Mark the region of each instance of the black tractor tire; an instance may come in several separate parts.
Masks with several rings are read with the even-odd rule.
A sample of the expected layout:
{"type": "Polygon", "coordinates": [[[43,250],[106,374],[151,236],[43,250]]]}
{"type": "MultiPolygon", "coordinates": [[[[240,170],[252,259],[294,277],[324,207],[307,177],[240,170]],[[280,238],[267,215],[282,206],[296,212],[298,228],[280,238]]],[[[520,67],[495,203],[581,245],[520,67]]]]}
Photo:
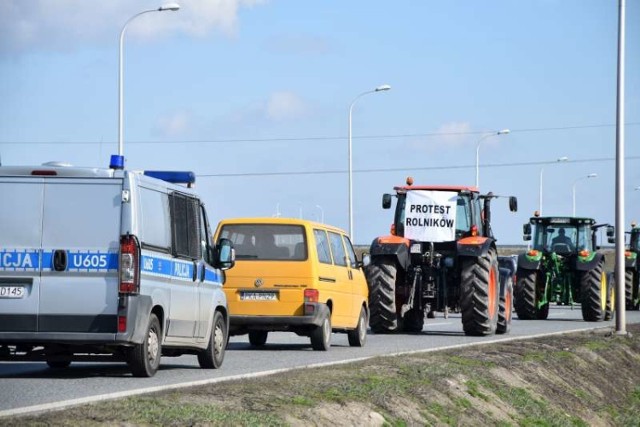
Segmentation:
{"type": "Polygon", "coordinates": [[[584,272],[580,277],[580,285],[581,305],[583,320],[593,322],[603,321],[606,307],[606,274],[604,271],[604,261],[600,261],[593,269],[584,272]]]}
{"type": "Polygon", "coordinates": [[[227,324],[222,313],[216,310],[214,314],[212,325],[212,329],[208,345],[205,350],[200,352],[197,356],[200,367],[204,369],[217,369],[221,367],[224,359],[226,347],[228,342],[228,337],[227,324]]]}
{"type": "Polygon", "coordinates": [[[636,275],[638,274],[631,269],[627,269],[629,270],[625,270],[625,300],[626,310],[632,311],[634,310],[638,310],[640,306],[639,304],[634,304],[634,298],[637,298],[639,290],[637,289],[633,290],[636,285],[636,275]]]}
{"type": "Polygon", "coordinates": [[[357,324],[356,329],[348,331],[348,341],[350,346],[355,347],[362,347],[366,344],[367,334],[368,316],[366,308],[363,306],[361,309],[357,324]]]}
{"type": "Polygon", "coordinates": [[[327,314],[323,319],[320,325],[314,328],[311,333],[310,336],[311,343],[313,350],[320,351],[329,351],[331,344],[331,336],[332,332],[330,314],[327,314]]]}
{"type": "Polygon", "coordinates": [[[533,270],[519,269],[517,272],[517,278],[514,290],[514,307],[519,320],[534,320],[536,319],[543,320],[547,318],[549,306],[547,304],[539,309],[537,307],[537,286],[542,277],[539,270],[533,270]]]}
{"type": "Polygon", "coordinates": [[[142,343],[134,345],[130,350],[128,359],[128,363],[134,377],[152,377],[157,371],[159,367],[162,351],[161,347],[162,337],[162,333],[159,321],[156,315],[152,313],[149,319],[146,335],[142,343]]]}
{"type": "Polygon", "coordinates": [[[425,315],[424,310],[420,310],[414,308],[407,311],[404,315],[401,320],[402,330],[408,333],[418,333],[422,332],[424,325],[424,317],[425,315]]]}
{"type": "Polygon", "coordinates": [[[386,333],[398,331],[398,318],[396,310],[396,299],[395,290],[398,266],[395,260],[389,257],[383,258],[373,258],[371,264],[366,268],[367,281],[369,288],[369,307],[370,313],[369,324],[373,333],[386,333]]]}
{"type": "Polygon", "coordinates": [[[512,319],[513,303],[513,281],[511,276],[507,276],[506,279],[504,296],[500,297],[499,311],[498,316],[498,321],[496,329],[496,334],[506,334],[510,332],[512,319]]]}
{"type": "Polygon", "coordinates": [[[253,346],[257,347],[264,346],[267,340],[268,335],[268,331],[257,330],[253,330],[248,332],[249,343],[253,346]]]}
{"type": "Polygon", "coordinates": [[[491,335],[495,333],[498,320],[500,290],[497,251],[491,247],[486,253],[478,257],[463,258],[461,273],[461,296],[460,305],[462,313],[463,329],[466,335],[475,336],[491,335]]]}
{"type": "Polygon", "coordinates": [[[607,284],[606,303],[604,319],[606,321],[610,320],[613,318],[615,311],[615,290],[616,286],[615,277],[614,273],[607,273],[607,284]]]}

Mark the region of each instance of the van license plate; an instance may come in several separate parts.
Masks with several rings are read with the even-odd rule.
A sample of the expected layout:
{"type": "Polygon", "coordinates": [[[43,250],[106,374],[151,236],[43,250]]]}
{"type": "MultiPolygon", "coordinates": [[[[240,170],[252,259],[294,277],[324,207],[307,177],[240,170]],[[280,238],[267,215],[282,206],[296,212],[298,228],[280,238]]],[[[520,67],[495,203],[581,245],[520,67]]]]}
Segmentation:
{"type": "Polygon", "coordinates": [[[24,295],[24,287],[20,286],[0,286],[0,298],[22,298],[24,295]]]}
{"type": "Polygon", "coordinates": [[[250,301],[277,301],[277,294],[274,292],[241,292],[241,300],[250,301]]]}

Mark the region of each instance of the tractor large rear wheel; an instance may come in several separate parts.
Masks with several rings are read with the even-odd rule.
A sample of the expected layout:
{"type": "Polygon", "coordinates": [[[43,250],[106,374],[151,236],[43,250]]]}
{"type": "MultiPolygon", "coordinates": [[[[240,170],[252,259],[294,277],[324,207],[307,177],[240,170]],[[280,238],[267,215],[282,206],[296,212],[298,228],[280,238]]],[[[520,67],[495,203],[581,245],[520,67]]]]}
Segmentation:
{"type": "Polygon", "coordinates": [[[630,269],[625,271],[625,304],[627,310],[638,310],[639,306],[634,300],[638,298],[639,289],[633,289],[637,287],[636,280],[636,273],[630,269]]]}
{"type": "Polygon", "coordinates": [[[460,303],[462,314],[463,329],[466,335],[472,335],[476,336],[493,334],[496,330],[498,320],[499,302],[499,276],[497,254],[495,249],[491,248],[484,254],[476,258],[463,258],[461,276],[461,299],[460,303]]]}
{"type": "Polygon", "coordinates": [[[520,320],[533,320],[537,319],[542,320],[546,319],[548,315],[548,303],[539,309],[537,307],[538,300],[537,295],[537,291],[538,283],[541,277],[539,270],[531,270],[519,269],[517,272],[517,278],[516,285],[514,289],[514,307],[517,315],[520,320]]]}
{"type": "Polygon", "coordinates": [[[373,333],[384,333],[395,332],[398,328],[398,321],[396,307],[395,289],[397,274],[397,264],[393,258],[381,257],[379,258],[374,258],[366,270],[367,280],[369,287],[369,309],[370,313],[369,324],[373,333]]]}
{"type": "Polygon", "coordinates": [[[583,320],[592,322],[603,321],[606,308],[607,284],[606,275],[604,271],[604,261],[600,261],[594,268],[583,273],[580,278],[581,300],[581,304],[583,320]]]}

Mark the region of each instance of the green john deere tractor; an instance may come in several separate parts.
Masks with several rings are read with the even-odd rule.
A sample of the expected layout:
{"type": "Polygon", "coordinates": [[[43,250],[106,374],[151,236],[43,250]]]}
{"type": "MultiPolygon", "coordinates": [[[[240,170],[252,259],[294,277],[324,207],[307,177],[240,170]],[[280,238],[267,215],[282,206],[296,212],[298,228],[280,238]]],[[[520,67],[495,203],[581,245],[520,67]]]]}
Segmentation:
{"type": "Polygon", "coordinates": [[[596,321],[609,320],[612,316],[614,304],[614,284],[608,284],[611,274],[605,273],[605,255],[596,251],[596,231],[605,226],[609,242],[612,243],[614,238],[614,227],[607,224],[596,224],[592,218],[566,217],[542,217],[534,216],[523,228],[524,240],[532,240],[532,226],[534,227],[532,248],[525,253],[519,254],[516,285],[514,289],[514,307],[519,319],[525,320],[536,319],[547,319],[550,303],[572,306],[576,303],[580,303],[584,321],[596,321]]]}
{"type": "Polygon", "coordinates": [[[625,294],[626,310],[638,310],[640,307],[640,287],[639,272],[638,255],[640,252],[640,228],[636,227],[636,224],[632,224],[632,230],[627,234],[630,234],[630,242],[628,250],[625,253],[625,294]]]}

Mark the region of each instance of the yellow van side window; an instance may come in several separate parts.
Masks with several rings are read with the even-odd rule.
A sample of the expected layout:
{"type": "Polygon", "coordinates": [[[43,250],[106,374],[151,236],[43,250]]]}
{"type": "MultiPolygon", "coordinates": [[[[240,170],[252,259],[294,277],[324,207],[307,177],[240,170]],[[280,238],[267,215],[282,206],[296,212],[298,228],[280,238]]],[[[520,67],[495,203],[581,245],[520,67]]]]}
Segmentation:
{"type": "Polygon", "coordinates": [[[314,229],[314,234],[316,246],[316,250],[319,262],[326,264],[332,264],[331,255],[328,238],[326,232],[322,230],[314,229]]]}

